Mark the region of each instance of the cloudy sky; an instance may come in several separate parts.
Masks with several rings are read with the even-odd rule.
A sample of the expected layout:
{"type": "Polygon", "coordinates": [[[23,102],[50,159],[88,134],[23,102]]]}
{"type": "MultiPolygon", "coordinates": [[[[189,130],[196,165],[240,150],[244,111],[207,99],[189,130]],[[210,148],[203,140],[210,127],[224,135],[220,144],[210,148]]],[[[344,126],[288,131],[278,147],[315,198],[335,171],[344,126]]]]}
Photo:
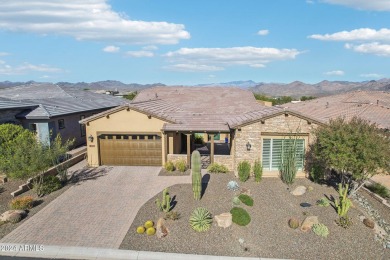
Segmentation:
{"type": "Polygon", "coordinates": [[[195,0],[87,0],[0,0],[0,80],[21,81],[31,80],[56,82],[60,81],[85,82],[111,79],[125,82],[179,84],[191,84],[221,82],[250,79],[259,82],[290,82],[296,80],[313,83],[323,80],[341,80],[360,81],[390,77],[390,0],[195,0]]]}

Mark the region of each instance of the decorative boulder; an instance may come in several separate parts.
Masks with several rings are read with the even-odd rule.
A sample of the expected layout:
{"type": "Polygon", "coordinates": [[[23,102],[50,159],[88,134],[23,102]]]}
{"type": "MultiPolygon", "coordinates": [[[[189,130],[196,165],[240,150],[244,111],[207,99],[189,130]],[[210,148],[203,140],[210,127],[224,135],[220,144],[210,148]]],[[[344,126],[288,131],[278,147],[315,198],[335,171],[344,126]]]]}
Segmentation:
{"type": "Polygon", "coordinates": [[[306,218],[302,223],[301,227],[301,231],[305,231],[304,232],[311,230],[312,226],[315,224],[319,224],[318,216],[308,216],[310,217],[306,217],[306,218]]]}
{"type": "Polygon", "coordinates": [[[375,222],[373,220],[366,218],[364,218],[363,222],[365,226],[370,227],[368,228],[374,229],[375,227],[375,222]]]}
{"type": "Polygon", "coordinates": [[[246,188],[241,188],[241,192],[239,193],[246,195],[251,196],[251,190],[246,188]]]}
{"type": "Polygon", "coordinates": [[[16,215],[19,215],[21,219],[27,215],[26,211],[24,210],[9,210],[0,215],[0,221],[3,222],[15,222],[15,219],[18,218],[16,215]]]}
{"type": "Polygon", "coordinates": [[[292,191],[291,192],[292,195],[296,196],[300,196],[306,193],[307,189],[305,186],[299,186],[297,187],[292,191]]]}
{"type": "Polygon", "coordinates": [[[0,183],[6,183],[8,180],[6,175],[4,174],[0,174],[0,183]]]}
{"type": "Polygon", "coordinates": [[[214,217],[219,227],[221,227],[226,228],[231,226],[232,224],[232,214],[230,213],[223,213],[219,215],[217,215],[214,217]]]}
{"type": "Polygon", "coordinates": [[[161,219],[158,219],[156,227],[156,235],[158,238],[162,238],[168,235],[169,231],[167,227],[165,225],[165,220],[163,218],[159,218],[161,219]]]}

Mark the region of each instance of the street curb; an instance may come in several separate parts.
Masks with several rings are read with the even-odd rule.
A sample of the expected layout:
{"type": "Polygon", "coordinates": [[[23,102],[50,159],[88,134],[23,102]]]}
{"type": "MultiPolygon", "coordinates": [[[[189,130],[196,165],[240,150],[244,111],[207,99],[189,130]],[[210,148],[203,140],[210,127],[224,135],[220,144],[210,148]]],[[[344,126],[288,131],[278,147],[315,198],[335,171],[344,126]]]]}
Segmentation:
{"type": "Polygon", "coordinates": [[[204,255],[182,254],[158,252],[140,251],[101,248],[83,247],[50,246],[42,245],[9,244],[7,243],[0,243],[0,255],[5,256],[28,257],[58,259],[72,259],[95,260],[167,260],[165,259],[174,260],[178,260],[182,259],[189,260],[221,260],[225,259],[232,260],[263,260],[267,259],[269,260],[272,258],[244,257],[214,256],[204,255]]]}

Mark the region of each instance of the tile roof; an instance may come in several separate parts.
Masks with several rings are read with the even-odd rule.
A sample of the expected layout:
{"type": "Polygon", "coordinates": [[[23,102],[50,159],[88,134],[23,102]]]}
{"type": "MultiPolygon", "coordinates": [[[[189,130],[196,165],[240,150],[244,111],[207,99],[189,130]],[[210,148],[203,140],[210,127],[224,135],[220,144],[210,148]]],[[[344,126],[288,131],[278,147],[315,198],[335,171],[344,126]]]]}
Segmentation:
{"type": "Polygon", "coordinates": [[[73,88],[60,87],[53,84],[36,84],[32,84],[9,88],[0,91],[0,98],[5,98],[17,102],[21,102],[36,105],[35,109],[29,111],[25,111],[18,115],[18,117],[30,119],[44,119],[69,114],[106,108],[110,108],[127,103],[124,99],[107,95],[98,94],[73,88]]]}
{"type": "Polygon", "coordinates": [[[341,116],[347,119],[350,119],[355,116],[363,118],[377,124],[381,128],[385,128],[390,129],[390,92],[376,91],[356,91],[347,93],[319,98],[312,100],[293,104],[291,103],[282,105],[286,108],[297,111],[303,114],[309,115],[321,121],[326,122],[330,120],[341,116]]]}
{"type": "Polygon", "coordinates": [[[18,100],[13,100],[0,97],[0,110],[5,109],[9,109],[26,108],[30,108],[35,107],[38,105],[18,100]]]}

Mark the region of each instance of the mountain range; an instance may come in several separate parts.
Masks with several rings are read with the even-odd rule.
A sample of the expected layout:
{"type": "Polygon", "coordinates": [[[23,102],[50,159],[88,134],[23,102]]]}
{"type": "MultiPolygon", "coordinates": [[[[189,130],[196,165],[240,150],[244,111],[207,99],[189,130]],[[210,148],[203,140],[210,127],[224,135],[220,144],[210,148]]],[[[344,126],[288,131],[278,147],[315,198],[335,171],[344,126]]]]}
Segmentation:
{"type": "MultiPolygon", "coordinates": [[[[346,92],[357,90],[367,90],[390,91],[390,78],[383,78],[385,79],[358,82],[342,81],[329,81],[325,80],[314,84],[310,84],[299,81],[295,81],[287,84],[285,83],[257,83],[251,80],[243,81],[236,81],[220,83],[204,84],[193,85],[195,86],[210,86],[233,87],[237,87],[249,90],[255,93],[263,94],[274,97],[286,96],[290,96],[298,98],[302,96],[323,96],[346,92]]],[[[116,90],[122,93],[137,91],[148,88],[158,86],[168,86],[162,83],[146,84],[142,84],[132,83],[128,84],[113,80],[105,80],[107,81],[90,82],[92,83],[80,82],[76,83],[62,82],[54,83],[62,87],[68,87],[79,88],[96,92],[97,91],[111,90],[112,91],[116,90]]],[[[15,82],[5,81],[0,83],[0,89],[34,83],[37,84],[38,82],[31,81],[25,82],[15,82]]]]}

